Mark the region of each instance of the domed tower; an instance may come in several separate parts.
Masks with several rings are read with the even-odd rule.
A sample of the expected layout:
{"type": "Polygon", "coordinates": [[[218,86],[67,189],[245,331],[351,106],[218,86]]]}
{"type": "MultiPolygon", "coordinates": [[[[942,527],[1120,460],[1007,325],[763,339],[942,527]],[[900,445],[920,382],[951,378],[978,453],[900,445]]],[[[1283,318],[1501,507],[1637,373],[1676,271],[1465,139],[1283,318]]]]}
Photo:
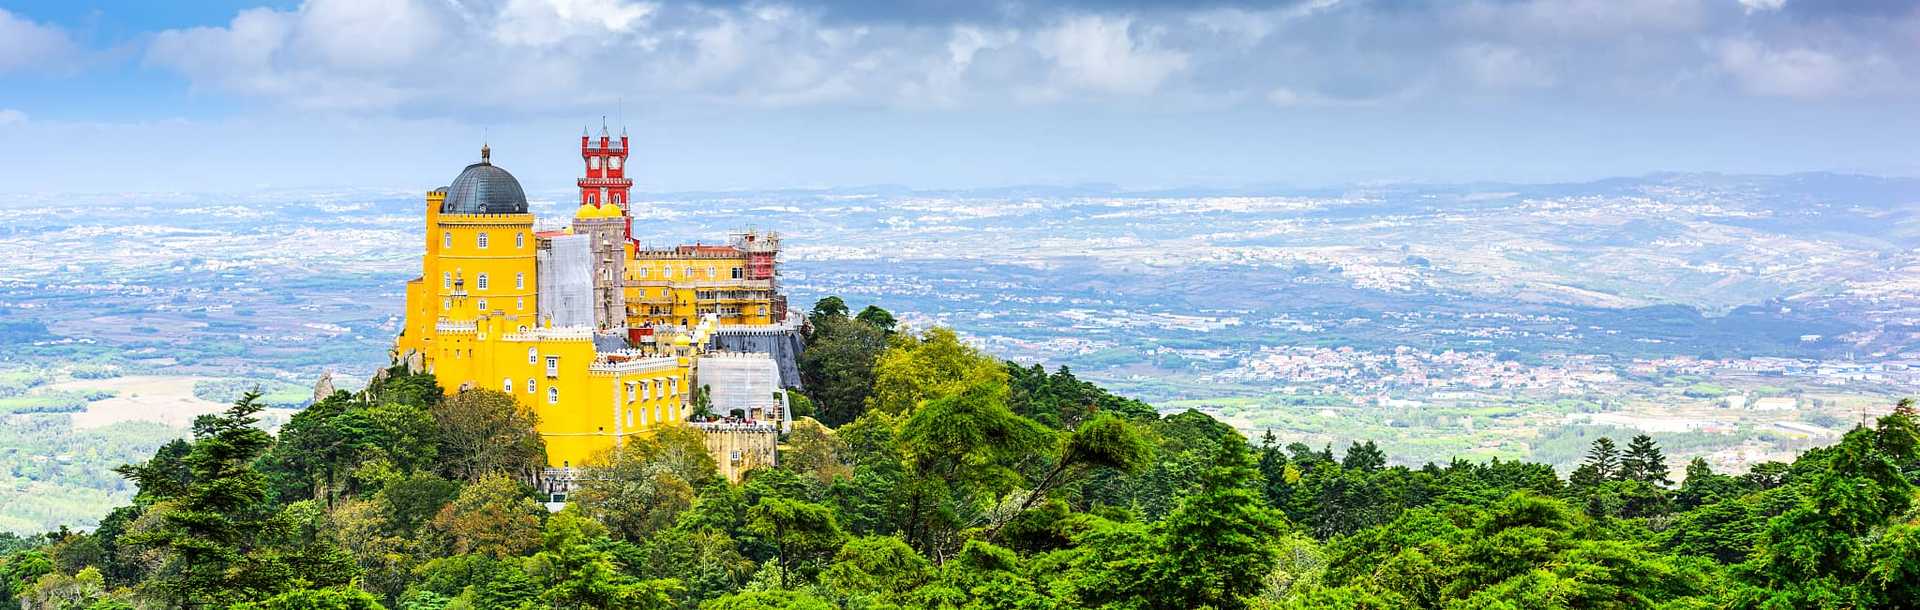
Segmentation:
{"type": "Polygon", "coordinates": [[[531,325],[538,306],[533,221],[522,186],[510,172],[491,163],[490,147],[482,146],[480,161],[466,167],[449,185],[427,194],[425,245],[421,278],[408,286],[407,326],[397,349],[401,358],[410,358],[410,352],[420,354],[426,368],[455,373],[445,368],[458,362],[470,362],[472,334],[484,316],[519,317],[531,325]]]}

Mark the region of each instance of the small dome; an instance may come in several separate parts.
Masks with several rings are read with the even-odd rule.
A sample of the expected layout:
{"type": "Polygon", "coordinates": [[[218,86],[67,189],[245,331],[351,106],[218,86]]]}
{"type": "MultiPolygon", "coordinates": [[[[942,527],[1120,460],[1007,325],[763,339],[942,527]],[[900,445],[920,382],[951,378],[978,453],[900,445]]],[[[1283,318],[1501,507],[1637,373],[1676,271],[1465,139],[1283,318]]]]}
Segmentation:
{"type": "Polygon", "coordinates": [[[514,176],[505,170],[491,164],[484,149],[482,162],[467,166],[447,189],[447,195],[439,212],[445,214],[523,214],[528,212],[527,200],[520,184],[514,176]]]}
{"type": "Polygon", "coordinates": [[[589,219],[616,218],[620,216],[620,211],[617,206],[609,205],[605,205],[583,204],[577,209],[575,218],[580,219],[589,219]]]}

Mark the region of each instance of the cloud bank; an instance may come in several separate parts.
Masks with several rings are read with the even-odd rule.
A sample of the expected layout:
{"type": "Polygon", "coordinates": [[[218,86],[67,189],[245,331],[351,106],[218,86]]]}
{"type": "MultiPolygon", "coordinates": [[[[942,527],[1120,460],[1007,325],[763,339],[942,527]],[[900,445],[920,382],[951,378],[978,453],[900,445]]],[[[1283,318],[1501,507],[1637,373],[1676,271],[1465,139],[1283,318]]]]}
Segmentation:
{"type": "MultiPolygon", "coordinates": [[[[302,109],[338,111],[544,111],[609,106],[621,99],[638,104],[727,104],[759,107],[834,106],[924,109],[1075,104],[1165,108],[1332,107],[1532,95],[1634,103],[1708,99],[1908,99],[1920,90],[1920,9],[1896,3],[1821,3],[1775,0],[1510,0],[1247,3],[1071,2],[1063,4],[904,2],[753,2],[740,5],[620,0],[309,0],[293,10],[243,10],[224,25],[159,31],[146,47],[144,62],[183,75],[195,87],[302,109]]],[[[0,46],[0,70],[24,54],[12,46],[54,44],[42,41],[0,46]]],[[[0,14],[0,32],[37,26],[0,14]]]]}

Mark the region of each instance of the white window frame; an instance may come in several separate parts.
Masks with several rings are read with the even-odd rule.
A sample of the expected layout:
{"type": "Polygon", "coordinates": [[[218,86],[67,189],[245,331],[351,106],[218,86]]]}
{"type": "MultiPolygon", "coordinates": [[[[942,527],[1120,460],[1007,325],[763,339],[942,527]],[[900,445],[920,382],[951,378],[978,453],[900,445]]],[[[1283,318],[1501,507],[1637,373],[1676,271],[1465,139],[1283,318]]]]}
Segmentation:
{"type": "Polygon", "coordinates": [[[451,272],[443,272],[443,289],[451,289],[453,281],[451,272]]]}
{"type": "Polygon", "coordinates": [[[549,386],[548,391],[548,398],[549,404],[557,404],[559,395],[557,386],[549,386]]]}
{"type": "Polygon", "coordinates": [[[480,291],[484,291],[489,289],[489,277],[487,273],[482,272],[477,275],[476,289],[480,291]]]}
{"type": "Polygon", "coordinates": [[[558,376],[558,366],[559,356],[549,355],[545,359],[547,377],[553,378],[558,376]]]}
{"type": "Polygon", "coordinates": [[[478,249],[487,249],[489,246],[489,236],[487,232],[478,232],[476,242],[478,249]]]}
{"type": "Polygon", "coordinates": [[[503,380],[503,393],[509,393],[513,392],[514,384],[510,377],[503,380]]]}
{"type": "Polygon", "coordinates": [[[517,272],[515,275],[515,289],[517,290],[524,289],[524,272],[517,272]]]}
{"type": "Polygon", "coordinates": [[[528,347],[527,354],[528,364],[533,365],[538,364],[537,348],[533,347],[528,347]]]}
{"type": "Polygon", "coordinates": [[[525,242],[525,232],[515,232],[515,248],[524,248],[525,242]]]}
{"type": "Polygon", "coordinates": [[[446,231],[448,232],[443,232],[443,248],[451,248],[452,240],[452,236],[450,231],[446,231]]]}
{"type": "Polygon", "coordinates": [[[526,393],[537,393],[537,384],[535,379],[530,377],[526,381],[526,393]]]}

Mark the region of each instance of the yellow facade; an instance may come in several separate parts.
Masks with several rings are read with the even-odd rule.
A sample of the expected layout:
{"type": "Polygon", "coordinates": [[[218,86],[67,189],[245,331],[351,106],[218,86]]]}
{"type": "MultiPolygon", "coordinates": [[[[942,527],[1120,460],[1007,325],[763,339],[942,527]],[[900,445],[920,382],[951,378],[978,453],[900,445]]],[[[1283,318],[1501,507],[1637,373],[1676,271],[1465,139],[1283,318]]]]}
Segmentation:
{"type": "Polygon", "coordinates": [[[407,284],[406,325],[396,343],[396,357],[435,375],[448,394],[470,387],[504,390],[540,416],[538,430],[546,441],[550,467],[575,467],[599,458],[622,439],[668,422],[681,422],[690,384],[692,344],[646,353],[628,350],[605,355],[596,351],[591,330],[542,328],[537,319],[536,242],[531,214],[440,214],[445,192],[427,195],[425,254],[422,263],[423,275],[407,284]]]}
{"type": "Polygon", "coordinates": [[[775,291],[771,279],[746,279],[748,260],[744,254],[727,247],[686,246],[668,249],[641,249],[629,246],[630,258],[626,263],[628,324],[632,327],[659,326],[689,326],[708,313],[716,316],[722,325],[763,325],[776,323],[775,291]]]}
{"type": "MultiPolygon", "coordinates": [[[[545,237],[536,232],[516,180],[484,161],[468,168],[485,187],[467,189],[464,201],[449,201],[448,188],[427,193],[422,275],[406,285],[406,320],[395,345],[395,359],[434,375],[447,394],[470,388],[500,390],[514,397],[538,416],[537,430],[546,442],[550,468],[574,468],[598,461],[628,437],[685,420],[696,382],[695,362],[717,326],[772,324],[778,310],[771,274],[771,256],[763,245],[758,260],[731,246],[686,246],[665,250],[640,249],[630,242],[612,247],[624,266],[611,285],[625,300],[626,319],[610,323],[598,314],[594,326],[555,327],[542,314],[538,278],[545,237]],[[770,279],[750,280],[753,259],[769,265],[760,272],[770,279]],[[453,213],[446,210],[497,210],[502,208],[519,213],[453,213]],[[627,346],[633,335],[647,338],[642,345],[627,346]]],[[[569,233],[624,227],[625,210],[610,206],[582,206],[569,233]]],[[[459,190],[466,174],[450,188],[459,190]]],[[[619,317],[617,302],[609,315],[619,317]]]]}

